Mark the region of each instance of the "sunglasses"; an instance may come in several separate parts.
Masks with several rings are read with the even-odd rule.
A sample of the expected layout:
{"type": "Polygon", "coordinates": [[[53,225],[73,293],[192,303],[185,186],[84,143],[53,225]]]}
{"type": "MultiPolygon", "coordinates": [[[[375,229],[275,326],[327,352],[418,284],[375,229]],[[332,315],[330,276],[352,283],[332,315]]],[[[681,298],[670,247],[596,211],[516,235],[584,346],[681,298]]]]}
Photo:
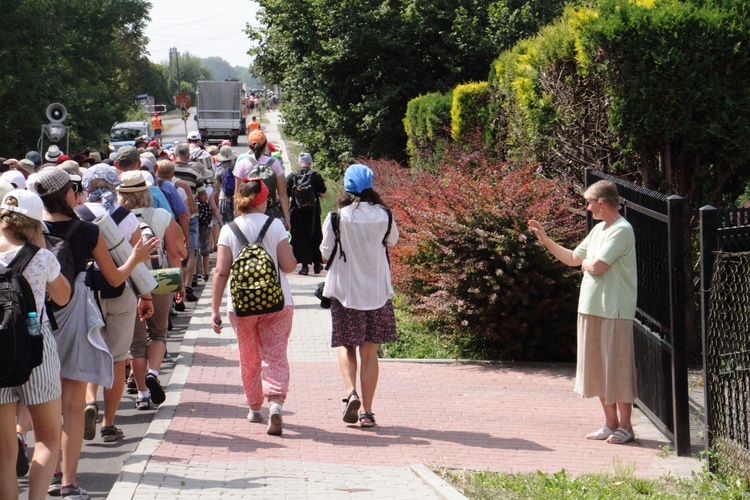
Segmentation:
{"type": "Polygon", "coordinates": [[[75,182],[71,182],[71,187],[73,191],[75,194],[82,193],[83,191],[83,187],[81,183],[75,182]]]}

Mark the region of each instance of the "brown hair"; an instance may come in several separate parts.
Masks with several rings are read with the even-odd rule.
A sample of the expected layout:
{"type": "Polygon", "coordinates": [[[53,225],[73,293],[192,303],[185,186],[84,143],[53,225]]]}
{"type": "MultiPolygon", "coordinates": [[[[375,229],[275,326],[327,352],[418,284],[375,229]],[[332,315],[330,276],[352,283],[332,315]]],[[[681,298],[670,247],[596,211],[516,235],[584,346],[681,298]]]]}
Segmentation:
{"type": "Polygon", "coordinates": [[[592,199],[597,201],[601,201],[613,208],[619,210],[620,206],[620,197],[615,183],[607,180],[600,180],[589,186],[586,190],[583,195],[586,200],[592,199]]]}
{"type": "Polygon", "coordinates": [[[380,205],[387,209],[387,206],[378,193],[373,188],[367,188],[358,195],[350,192],[344,191],[337,201],[338,207],[341,208],[356,203],[366,202],[375,205],[380,205]]]}
{"type": "MultiPolygon", "coordinates": [[[[14,238],[27,242],[38,244],[42,239],[42,224],[37,220],[19,213],[4,209],[0,209],[0,227],[4,231],[10,232],[14,238]]],[[[5,204],[12,206],[18,206],[18,202],[16,198],[12,196],[5,197],[5,204]]]]}
{"type": "Polygon", "coordinates": [[[68,204],[67,197],[68,190],[71,190],[71,182],[68,182],[67,184],[57,191],[47,194],[41,198],[45,208],[50,213],[59,213],[67,216],[73,219],[79,219],[73,208],[68,204]]]}
{"type": "MultiPolygon", "coordinates": [[[[243,214],[249,213],[252,207],[256,196],[261,190],[260,181],[254,181],[248,182],[240,181],[240,185],[236,187],[234,198],[234,207],[237,212],[243,214]]],[[[230,175],[233,175],[229,172],[230,175]]]]}

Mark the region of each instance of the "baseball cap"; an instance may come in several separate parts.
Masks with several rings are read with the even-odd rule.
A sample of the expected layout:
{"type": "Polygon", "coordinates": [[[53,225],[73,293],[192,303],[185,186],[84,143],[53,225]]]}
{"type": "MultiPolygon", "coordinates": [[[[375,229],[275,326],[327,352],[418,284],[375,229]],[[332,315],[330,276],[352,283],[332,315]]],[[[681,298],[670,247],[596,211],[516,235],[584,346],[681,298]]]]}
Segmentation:
{"type": "Polygon", "coordinates": [[[23,189],[14,189],[6,194],[3,198],[0,208],[19,213],[41,222],[43,219],[43,212],[44,206],[40,197],[36,194],[23,189]],[[16,203],[8,204],[10,198],[14,198],[16,203]]]}
{"type": "Polygon", "coordinates": [[[136,164],[140,161],[140,153],[135,147],[131,146],[123,146],[118,150],[116,159],[117,163],[124,167],[129,167],[136,164]]]}
{"type": "Polygon", "coordinates": [[[20,171],[16,170],[8,170],[0,175],[0,179],[2,179],[12,184],[18,189],[26,189],[26,180],[24,175],[20,171]]]}
{"type": "Polygon", "coordinates": [[[199,132],[195,131],[190,131],[187,136],[187,140],[191,141],[192,140],[201,140],[201,136],[199,132]]]}

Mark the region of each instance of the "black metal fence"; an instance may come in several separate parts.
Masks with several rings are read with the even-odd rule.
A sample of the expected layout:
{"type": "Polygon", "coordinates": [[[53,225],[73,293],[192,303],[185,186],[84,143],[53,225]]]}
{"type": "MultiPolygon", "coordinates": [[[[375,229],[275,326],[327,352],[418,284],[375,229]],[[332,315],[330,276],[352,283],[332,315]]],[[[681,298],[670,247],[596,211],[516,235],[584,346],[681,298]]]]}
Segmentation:
{"type": "Polygon", "coordinates": [[[684,273],[685,254],[684,250],[683,197],[668,196],[641,187],[589,167],[586,172],[586,186],[603,179],[614,181],[624,202],[623,214],[635,231],[638,277],[638,294],[634,338],[638,391],[637,404],[658,428],[673,441],[677,454],[683,456],[690,455],[689,405],[685,330],[684,273]]]}
{"type": "Polygon", "coordinates": [[[750,210],[740,209],[720,211],[709,205],[700,209],[701,231],[701,294],[706,418],[708,447],[716,452],[710,455],[712,468],[743,474],[750,478],[750,210]]]}

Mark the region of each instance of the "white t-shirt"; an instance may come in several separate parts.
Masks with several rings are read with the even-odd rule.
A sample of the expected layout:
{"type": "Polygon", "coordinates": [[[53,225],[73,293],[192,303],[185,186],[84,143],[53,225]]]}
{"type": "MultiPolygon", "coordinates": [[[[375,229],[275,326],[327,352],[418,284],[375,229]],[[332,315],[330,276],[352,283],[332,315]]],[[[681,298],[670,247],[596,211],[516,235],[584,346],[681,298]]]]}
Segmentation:
{"type": "MultiPolygon", "coordinates": [[[[339,229],[341,246],[346,256],[346,261],[339,257],[339,250],[332,258],[332,263],[327,276],[323,293],[325,297],[336,298],[346,308],[361,310],[374,310],[382,307],[394,294],[391,282],[390,269],[382,241],[388,227],[388,215],[381,206],[363,202],[358,205],[354,204],[339,209],[339,229]]],[[[323,230],[323,240],[320,246],[320,252],[328,260],[334,247],[335,239],[329,214],[324,221],[323,230]]],[[[391,248],[397,243],[399,235],[394,219],[386,243],[391,248]]]]}
{"type": "MultiPolygon", "coordinates": [[[[266,214],[252,213],[236,217],[234,221],[250,243],[254,242],[267,218],[266,214]]],[[[280,242],[288,237],[285,227],[280,220],[275,219],[270,226],[263,240],[263,247],[278,265],[277,247],[280,242]]],[[[220,231],[218,245],[230,247],[233,262],[241,250],[242,245],[229,226],[225,224],[220,231]]],[[[294,305],[290,287],[285,274],[279,270],[279,276],[284,297],[284,306],[294,305]]],[[[230,281],[228,281],[226,290],[228,311],[233,312],[231,301],[230,281]]]]}
{"type": "MultiPolygon", "coordinates": [[[[56,257],[51,252],[44,248],[41,248],[30,261],[23,273],[33,292],[37,311],[37,316],[41,322],[48,321],[46,314],[42,314],[47,286],[47,283],[54,281],[60,273],[60,265],[56,257]]],[[[0,269],[4,271],[14,258],[21,247],[4,252],[0,252],[0,269]]]]}
{"type": "MultiPolygon", "coordinates": [[[[133,233],[140,227],[136,216],[131,211],[118,225],[119,229],[121,230],[127,241],[130,241],[133,233]]],[[[87,202],[83,204],[92,211],[92,213],[97,217],[104,215],[107,211],[103,203],[97,203],[87,202]]],[[[119,205],[115,203],[114,205],[115,209],[119,207],[119,205]]]]}

